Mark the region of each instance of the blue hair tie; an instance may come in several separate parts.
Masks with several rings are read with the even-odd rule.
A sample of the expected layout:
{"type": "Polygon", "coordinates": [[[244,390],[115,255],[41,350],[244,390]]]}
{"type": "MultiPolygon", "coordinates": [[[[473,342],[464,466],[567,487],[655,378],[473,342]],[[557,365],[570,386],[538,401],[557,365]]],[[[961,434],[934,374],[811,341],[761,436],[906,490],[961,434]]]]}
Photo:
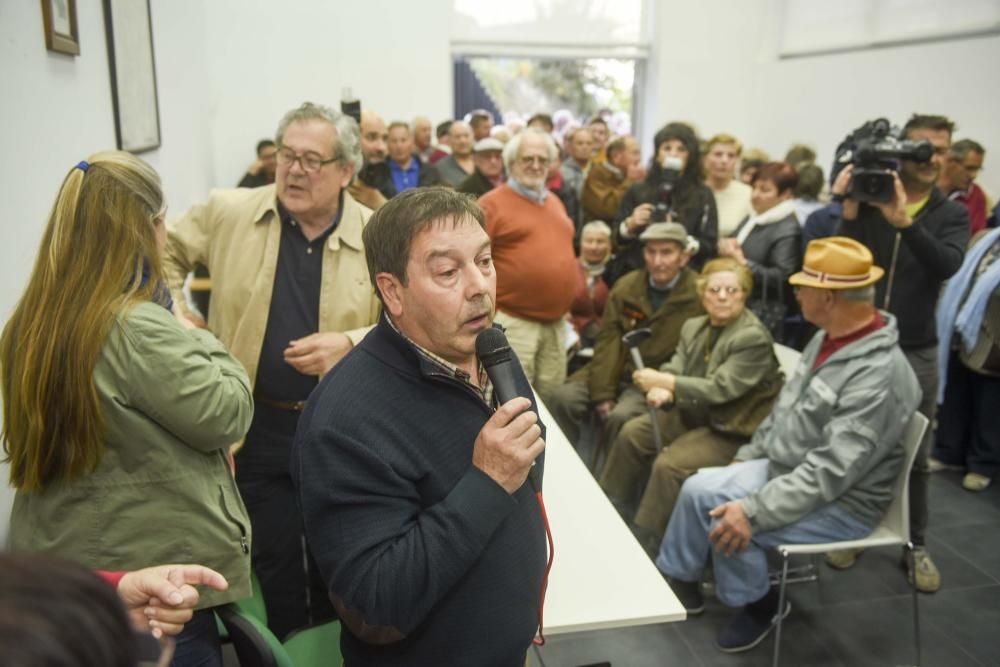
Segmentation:
{"type": "Polygon", "coordinates": [[[78,167],[81,171],[86,172],[89,168],[89,163],[85,161],[80,161],[76,166],[77,169],[78,167]]]}

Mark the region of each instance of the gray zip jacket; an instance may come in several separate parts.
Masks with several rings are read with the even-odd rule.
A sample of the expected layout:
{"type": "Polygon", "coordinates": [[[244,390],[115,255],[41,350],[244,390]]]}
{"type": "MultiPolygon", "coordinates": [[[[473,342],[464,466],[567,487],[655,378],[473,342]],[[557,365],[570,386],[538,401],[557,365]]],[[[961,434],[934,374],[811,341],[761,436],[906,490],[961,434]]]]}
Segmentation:
{"type": "Polygon", "coordinates": [[[754,531],[764,532],[788,525],[820,508],[834,502],[864,523],[875,527],[891,500],[894,483],[903,461],[902,437],[922,395],[915,375],[899,347],[897,323],[893,316],[883,311],[884,327],[836,351],[817,370],[812,367],[826,334],[818,332],[808,344],[795,371],[781,391],[770,416],[761,423],[750,442],[736,451],[737,462],[766,457],[769,461],[769,482],[740,501],[754,531]]]}

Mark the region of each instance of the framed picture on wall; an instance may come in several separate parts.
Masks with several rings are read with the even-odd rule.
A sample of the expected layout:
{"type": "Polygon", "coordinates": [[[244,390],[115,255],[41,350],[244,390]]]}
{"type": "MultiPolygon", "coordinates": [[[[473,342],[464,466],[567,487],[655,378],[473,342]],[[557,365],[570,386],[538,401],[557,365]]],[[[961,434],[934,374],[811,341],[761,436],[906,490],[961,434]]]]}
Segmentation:
{"type": "Polygon", "coordinates": [[[48,50],[71,55],[79,55],[80,51],[76,7],[76,0],[41,0],[46,46],[48,50]]]}
{"type": "Polygon", "coordinates": [[[160,130],[150,9],[148,0],[103,0],[117,143],[119,149],[135,153],[151,150],[160,147],[160,130]]]}

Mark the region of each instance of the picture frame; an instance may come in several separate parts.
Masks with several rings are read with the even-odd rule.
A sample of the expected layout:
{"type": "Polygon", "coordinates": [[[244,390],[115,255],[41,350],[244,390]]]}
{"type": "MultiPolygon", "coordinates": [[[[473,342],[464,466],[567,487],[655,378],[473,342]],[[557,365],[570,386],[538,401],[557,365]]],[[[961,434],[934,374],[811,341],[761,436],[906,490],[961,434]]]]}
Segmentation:
{"type": "Polygon", "coordinates": [[[117,145],[120,150],[139,153],[159,148],[161,142],[155,64],[150,7],[148,0],[104,0],[104,15],[117,145]]]}
{"type": "Polygon", "coordinates": [[[76,0],[41,0],[45,40],[47,50],[74,56],[80,55],[79,34],[76,7],[76,0]]]}

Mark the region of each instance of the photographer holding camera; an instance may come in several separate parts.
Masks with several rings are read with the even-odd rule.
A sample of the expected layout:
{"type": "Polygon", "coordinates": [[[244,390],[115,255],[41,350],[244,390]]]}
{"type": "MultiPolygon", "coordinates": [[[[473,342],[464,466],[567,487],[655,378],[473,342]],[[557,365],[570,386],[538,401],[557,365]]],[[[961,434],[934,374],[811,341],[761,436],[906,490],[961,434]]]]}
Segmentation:
{"type": "MultiPolygon", "coordinates": [[[[838,151],[838,163],[849,162],[836,177],[832,188],[833,198],[842,202],[842,212],[836,233],[862,241],[873,253],[875,264],[886,268],[886,277],[876,284],[876,306],[897,316],[900,344],[920,383],[923,397],[919,409],[933,425],[938,379],[936,352],[935,308],[942,284],[960,268],[969,238],[968,214],[964,207],[950,200],[935,186],[950,145],[954,124],[945,117],[914,114],[901,131],[902,141],[893,138],[884,119],[869,123],[852,134],[838,151]]],[[[920,592],[934,592],[940,587],[940,575],[925,547],[925,535],[928,519],[928,461],[933,435],[930,429],[924,435],[910,479],[910,507],[911,537],[916,548],[911,581],[920,592]]],[[[833,567],[849,568],[858,556],[856,551],[831,552],[826,558],[833,567]]]]}
{"type": "Polygon", "coordinates": [[[691,128],[683,123],[674,122],[666,125],[657,132],[654,138],[654,153],[645,179],[630,186],[622,200],[613,227],[618,254],[605,274],[605,279],[611,286],[620,276],[645,266],[639,235],[652,223],[679,222],[697,243],[690,248],[692,268],[698,269],[708,260],[715,256],[718,237],[718,219],[715,198],[712,192],[703,182],[699,141],[691,128]]]}

